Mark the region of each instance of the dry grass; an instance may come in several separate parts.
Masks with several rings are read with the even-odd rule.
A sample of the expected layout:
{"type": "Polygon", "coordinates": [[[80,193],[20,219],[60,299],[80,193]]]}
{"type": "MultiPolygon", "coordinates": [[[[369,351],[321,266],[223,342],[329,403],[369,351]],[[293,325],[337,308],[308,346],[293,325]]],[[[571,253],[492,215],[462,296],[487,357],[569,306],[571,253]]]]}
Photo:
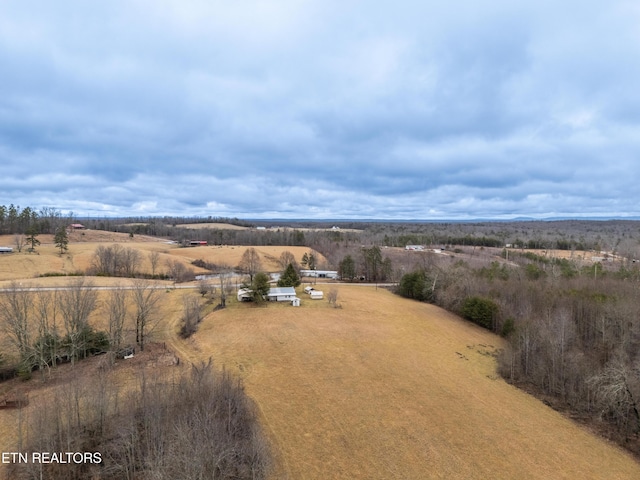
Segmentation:
{"type": "MultiPolygon", "coordinates": [[[[501,345],[501,339],[434,306],[399,298],[384,290],[352,285],[317,286],[321,289],[338,288],[340,308],[331,308],[326,300],[312,301],[301,292],[303,306],[297,309],[285,304],[268,304],[263,307],[229,302],[229,308],[207,315],[195,336],[182,341],[177,334],[184,292],[169,289],[164,295],[162,321],[154,333],[155,340],[166,341],[182,360],[198,361],[210,358],[242,376],[248,392],[258,404],[264,424],[278,452],[278,467],[273,479],[452,479],[519,478],[613,479],[640,478],[640,465],[629,455],[558,414],[535,399],[496,377],[494,353],[501,345]]],[[[51,244],[39,248],[40,255],[16,254],[0,257],[0,278],[24,278],[57,268],[81,268],[101,241],[84,234],[85,241],[70,244],[70,259],[60,258],[51,244]]],[[[186,249],[138,238],[122,240],[144,252],[154,248],[169,258],[195,259],[234,265],[243,253],[244,247],[199,247],[186,249]]],[[[19,411],[0,410],[0,451],[14,450],[19,411]]],[[[300,259],[307,247],[256,247],[267,265],[287,249],[300,259]]],[[[57,285],[69,282],[69,278],[49,278],[29,281],[57,285]]],[[[99,279],[96,284],[127,283],[124,279],[99,279]]],[[[93,323],[99,327],[103,320],[98,313],[93,323]]],[[[126,382],[125,370],[118,372],[118,378],[126,382]]]]}
{"type": "Polygon", "coordinates": [[[251,228],[248,227],[236,225],[224,223],[203,223],[185,224],[181,224],[177,225],[178,228],[182,228],[198,230],[203,229],[229,230],[247,230],[251,228]]]}
{"type": "MultiPolygon", "coordinates": [[[[250,247],[215,246],[186,248],[152,237],[136,236],[132,238],[127,234],[90,230],[71,233],[68,252],[60,256],[51,235],[40,235],[41,244],[34,253],[27,253],[26,248],[21,252],[0,255],[0,284],[15,280],[34,279],[44,273],[72,274],[76,272],[84,272],[90,267],[96,248],[100,245],[110,245],[115,243],[138,250],[141,254],[142,260],[140,270],[144,272],[152,272],[148,254],[154,250],[160,254],[159,271],[164,273],[167,261],[179,259],[196,273],[204,273],[208,271],[191,265],[191,261],[199,259],[219,265],[224,264],[234,267],[238,265],[245,250],[250,247]]],[[[263,268],[268,271],[276,271],[280,270],[277,260],[282,252],[286,250],[291,251],[299,262],[304,254],[311,249],[304,247],[292,247],[266,246],[254,248],[259,252],[263,268]]],[[[13,236],[0,236],[0,245],[12,246],[13,236]]],[[[325,258],[316,252],[319,267],[323,264],[325,258]]]]}
{"type": "MultiPolygon", "coordinates": [[[[173,250],[171,254],[192,260],[199,259],[218,265],[225,264],[234,267],[239,264],[243,254],[250,247],[242,246],[209,246],[205,247],[182,248],[173,250]]],[[[259,246],[255,248],[259,255],[263,269],[267,271],[278,271],[281,269],[278,263],[278,259],[283,251],[290,251],[299,263],[302,259],[303,255],[311,250],[307,247],[285,246],[259,246]]],[[[322,265],[325,260],[323,256],[316,252],[314,252],[317,258],[318,265],[322,265]]]]}
{"type": "Polygon", "coordinates": [[[500,339],[435,307],[398,298],[385,291],[362,287],[339,286],[339,301],[343,309],[323,308],[308,299],[301,308],[269,304],[265,309],[240,304],[210,315],[193,338],[180,346],[193,361],[211,357],[244,377],[249,394],[257,401],[270,434],[281,455],[280,468],[273,478],[308,479],[363,479],[418,478],[422,479],[551,478],[640,478],[640,466],[628,454],[596,437],[528,395],[498,379],[492,354],[500,345],[500,339]]]}

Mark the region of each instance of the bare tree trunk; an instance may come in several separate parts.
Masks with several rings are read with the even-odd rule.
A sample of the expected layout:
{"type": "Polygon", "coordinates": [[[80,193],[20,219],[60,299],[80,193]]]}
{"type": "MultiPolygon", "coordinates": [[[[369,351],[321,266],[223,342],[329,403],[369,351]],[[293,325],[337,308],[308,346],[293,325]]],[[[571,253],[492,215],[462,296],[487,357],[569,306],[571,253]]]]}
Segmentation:
{"type": "Polygon", "coordinates": [[[68,346],[72,364],[78,359],[81,353],[84,356],[86,352],[86,336],[89,326],[89,317],[97,307],[97,293],[92,284],[86,281],[84,277],[79,277],[79,279],[73,282],[69,288],[61,292],[59,296],[60,304],[60,310],[62,315],[67,337],[68,346]]]}
{"type": "Polygon", "coordinates": [[[143,280],[136,280],[133,285],[133,297],[135,308],[135,322],[136,342],[142,351],[144,350],[145,339],[148,334],[155,323],[160,304],[161,296],[160,290],[154,288],[152,284],[143,280]]]}
{"type": "Polygon", "coordinates": [[[0,297],[0,327],[14,345],[18,350],[22,362],[28,362],[31,355],[31,344],[29,320],[32,310],[32,304],[29,292],[23,290],[17,282],[12,282],[6,292],[2,293],[0,297]]]}
{"type": "Polygon", "coordinates": [[[109,324],[109,336],[110,350],[115,353],[120,350],[122,343],[124,326],[127,314],[127,291],[120,287],[110,291],[106,299],[105,308],[108,314],[109,324]]]}

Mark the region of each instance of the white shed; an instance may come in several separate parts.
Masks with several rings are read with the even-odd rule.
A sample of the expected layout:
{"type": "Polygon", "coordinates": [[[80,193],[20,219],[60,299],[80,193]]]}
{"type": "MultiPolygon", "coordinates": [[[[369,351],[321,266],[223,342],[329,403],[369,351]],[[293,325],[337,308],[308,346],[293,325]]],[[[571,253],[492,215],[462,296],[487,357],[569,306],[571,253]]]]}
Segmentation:
{"type": "Polygon", "coordinates": [[[293,307],[299,307],[301,302],[300,298],[296,297],[291,302],[293,307]]]}
{"type": "Polygon", "coordinates": [[[310,293],[310,298],[313,299],[323,299],[323,292],[318,290],[312,290],[310,293]]]}
{"type": "Polygon", "coordinates": [[[5,253],[11,253],[13,252],[13,248],[9,247],[0,247],[0,254],[5,253]]]}

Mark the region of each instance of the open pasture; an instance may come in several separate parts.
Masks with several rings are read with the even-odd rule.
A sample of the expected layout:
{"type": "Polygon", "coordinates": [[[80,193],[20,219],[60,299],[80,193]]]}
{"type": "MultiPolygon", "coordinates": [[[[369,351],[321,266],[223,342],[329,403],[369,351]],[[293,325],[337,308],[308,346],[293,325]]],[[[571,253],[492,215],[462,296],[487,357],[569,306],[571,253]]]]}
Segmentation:
{"type": "MultiPolygon", "coordinates": [[[[40,275],[49,273],[64,274],[72,274],[78,272],[85,272],[90,268],[96,249],[99,245],[109,246],[114,244],[138,250],[141,255],[140,272],[151,272],[149,254],[154,251],[159,253],[158,272],[165,272],[167,262],[178,260],[198,274],[207,272],[207,270],[191,265],[192,260],[201,260],[218,265],[226,265],[233,268],[237,266],[248,246],[211,246],[184,248],[164,240],[152,237],[138,236],[131,237],[127,234],[90,230],[73,232],[69,237],[68,251],[61,255],[55,246],[53,235],[39,235],[41,245],[37,247],[35,253],[28,253],[26,247],[20,253],[14,248],[14,253],[0,255],[0,282],[36,278],[40,275]]],[[[305,253],[310,251],[308,247],[255,246],[260,256],[262,268],[267,271],[277,271],[281,270],[278,260],[282,251],[289,250],[299,263],[305,253]]],[[[0,246],[13,246],[13,236],[0,236],[0,246]]],[[[316,252],[317,263],[320,267],[326,259],[316,252]]]]}
{"type": "Polygon", "coordinates": [[[273,478],[304,479],[461,479],[512,478],[623,479],[640,478],[640,466],[630,455],[600,439],[528,395],[497,378],[493,354],[501,345],[501,339],[436,307],[399,298],[386,291],[372,288],[340,285],[338,302],[343,308],[308,308],[309,299],[299,308],[272,304],[262,307],[237,304],[208,316],[193,337],[176,345],[192,362],[209,358],[244,377],[247,391],[256,401],[279,456],[279,466],[273,478]]]}
{"type": "MultiPolygon", "coordinates": [[[[218,265],[227,265],[231,267],[235,267],[240,263],[242,256],[247,249],[252,247],[240,246],[202,246],[204,247],[182,248],[172,250],[170,254],[180,257],[187,258],[191,260],[200,259],[218,265]]],[[[256,246],[255,249],[258,252],[263,270],[271,272],[281,271],[281,268],[278,262],[280,256],[284,251],[288,251],[292,253],[298,262],[301,262],[303,255],[313,250],[307,247],[291,246],[256,246]]],[[[325,260],[323,256],[316,252],[313,253],[316,255],[318,265],[321,265],[325,260]]]]}
{"type": "Polygon", "coordinates": [[[218,223],[213,222],[209,223],[203,223],[181,224],[175,226],[181,228],[196,230],[206,229],[227,230],[247,230],[251,228],[243,226],[230,224],[226,223],[218,223]]]}

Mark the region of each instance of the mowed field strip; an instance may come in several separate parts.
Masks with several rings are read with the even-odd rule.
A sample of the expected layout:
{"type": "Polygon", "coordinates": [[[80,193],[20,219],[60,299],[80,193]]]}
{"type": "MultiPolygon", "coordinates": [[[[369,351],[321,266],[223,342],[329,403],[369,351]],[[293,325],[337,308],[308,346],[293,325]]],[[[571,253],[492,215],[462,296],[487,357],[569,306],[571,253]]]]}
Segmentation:
{"type": "Polygon", "coordinates": [[[436,307],[402,299],[382,289],[340,286],[339,293],[340,309],[331,308],[323,301],[298,308],[271,304],[266,307],[235,306],[208,316],[192,339],[182,343],[180,350],[194,362],[212,357],[216,363],[244,377],[247,390],[259,406],[266,427],[279,455],[279,465],[272,478],[305,479],[628,479],[640,478],[640,465],[629,454],[590,433],[496,376],[493,352],[501,346],[501,339],[436,307]]]}

